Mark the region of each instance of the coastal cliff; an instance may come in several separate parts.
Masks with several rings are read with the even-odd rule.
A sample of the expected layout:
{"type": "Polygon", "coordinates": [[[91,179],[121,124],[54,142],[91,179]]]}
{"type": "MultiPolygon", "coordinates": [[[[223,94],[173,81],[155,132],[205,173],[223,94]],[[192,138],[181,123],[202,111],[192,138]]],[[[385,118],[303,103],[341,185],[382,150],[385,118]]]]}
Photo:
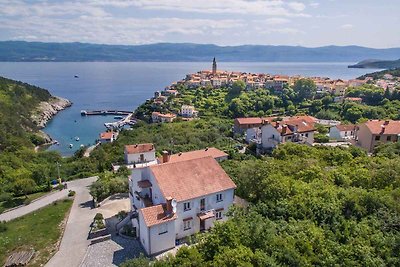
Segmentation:
{"type": "Polygon", "coordinates": [[[67,99],[59,97],[53,96],[47,101],[40,102],[37,109],[35,111],[32,116],[32,120],[39,128],[43,128],[46,126],[47,122],[51,120],[58,112],[72,105],[72,102],[67,99]]]}

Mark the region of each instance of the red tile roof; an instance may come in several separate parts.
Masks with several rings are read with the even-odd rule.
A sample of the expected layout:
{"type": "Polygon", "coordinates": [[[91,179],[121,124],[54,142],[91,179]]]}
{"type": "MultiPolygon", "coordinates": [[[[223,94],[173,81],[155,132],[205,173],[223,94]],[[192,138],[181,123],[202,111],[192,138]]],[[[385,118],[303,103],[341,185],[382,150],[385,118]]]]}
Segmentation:
{"type": "Polygon", "coordinates": [[[160,224],[168,222],[176,219],[177,218],[176,213],[171,215],[167,215],[166,209],[166,205],[164,204],[160,204],[158,205],[152,206],[144,208],[139,209],[139,212],[141,212],[143,216],[146,226],[149,227],[160,224]]]}
{"type": "Polygon", "coordinates": [[[385,120],[370,120],[365,123],[366,127],[370,130],[372,134],[386,134],[391,135],[400,134],[400,121],[389,120],[383,121],[385,120]]]}
{"type": "Polygon", "coordinates": [[[146,143],[144,144],[126,145],[125,144],[125,149],[126,153],[130,154],[143,153],[153,151],[155,151],[154,145],[151,143],[146,143]]]}
{"type": "Polygon", "coordinates": [[[344,125],[340,124],[335,126],[339,131],[354,131],[356,126],[352,124],[348,125],[344,125]]]}
{"type": "Polygon", "coordinates": [[[150,168],[164,197],[170,196],[174,198],[178,201],[182,201],[230,189],[236,188],[236,186],[216,160],[210,156],[207,157],[189,160],[150,166],[150,168]]]}
{"type": "MultiPolygon", "coordinates": [[[[176,154],[171,155],[170,154],[168,163],[196,159],[205,157],[210,156],[216,159],[223,157],[227,157],[229,155],[224,152],[216,148],[212,147],[211,148],[207,148],[205,149],[187,152],[184,152],[176,154]]],[[[160,157],[160,161],[162,161],[162,157],[160,157]]]]}
{"type": "Polygon", "coordinates": [[[264,118],[258,117],[249,117],[247,118],[236,118],[235,121],[240,125],[258,124],[262,125],[263,120],[267,121],[271,121],[276,117],[268,117],[264,118]]]}
{"type": "Polygon", "coordinates": [[[104,132],[100,134],[100,139],[112,139],[113,135],[113,132],[104,132]]]}

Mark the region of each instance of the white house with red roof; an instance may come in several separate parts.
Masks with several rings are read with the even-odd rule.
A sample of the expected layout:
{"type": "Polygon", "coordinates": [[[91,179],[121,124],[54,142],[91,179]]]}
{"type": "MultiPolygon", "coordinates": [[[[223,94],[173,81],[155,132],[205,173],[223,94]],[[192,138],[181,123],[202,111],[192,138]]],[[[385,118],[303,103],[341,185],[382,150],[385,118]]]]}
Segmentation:
{"type": "Polygon", "coordinates": [[[330,128],[329,132],[329,136],[331,139],[340,140],[346,140],[353,139],[355,138],[356,130],[356,125],[350,124],[351,125],[346,125],[338,124],[340,125],[336,125],[330,128]]]}
{"type": "Polygon", "coordinates": [[[144,143],[146,144],[142,144],[126,145],[124,148],[124,153],[125,163],[128,164],[147,163],[156,161],[155,150],[155,146],[151,143],[144,143]]]}
{"type": "Polygon", "coordinates": [[[271,120],[267,120],[263,121],[263,125],[261,128],[261,144],[264,149],[272,149],[276,147],[280,143],[292,142],[308,144],[310,145],[314,143],[314,133],[316,130],[314,126],[316,119],[310,116],[299,116],[295,117],[288,117],[278,121],[271,120]]]}
{"type": "Polygon", "coordinates": [[[236,185],[212,156],[196,158],[196,154],[200,156],[205,153],[195,153],[181,158],[172,159],[163,163],[142,168],[134,168],[129,179],[129,190],[133,214],[132,224],[144,249],[148,255],[154,255],[175,247],[176,241],[212,227],[216,221],[222,221],[226,219],[225,214],[233,202],[236,185]]]}
{"type": "Polygon", "coordinates": [[[108,143],[112,142],[116,140],[118,136],[118,132],[115,132],[111,131],[109,132],[104,132],[100,134],[99,138],[99,142],[103,144],[104,143],[108,143]]]}

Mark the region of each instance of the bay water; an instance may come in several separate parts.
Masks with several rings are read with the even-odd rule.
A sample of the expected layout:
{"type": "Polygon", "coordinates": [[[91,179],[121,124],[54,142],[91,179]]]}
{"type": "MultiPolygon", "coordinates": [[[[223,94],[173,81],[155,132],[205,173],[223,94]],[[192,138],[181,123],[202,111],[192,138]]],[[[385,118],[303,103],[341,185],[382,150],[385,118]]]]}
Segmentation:
{"type": "MultiPolygon", "coordinates": [[[[152,97],[155,91],[160,91],[173,82],[184,78],[186,74],[206,69],[211,69],[211,62],[0,62],[0,76],[28,83],[47,89],[54,95],[66,98],[72,101],[73,105],[55,116],[47,125],[44,130],[54,139],[59,141],[60,145],[51,146],[49,150],[57,150],[64,156],[72,155],[82,145],[92,145],[99,136],[99,132],[105,131],[104,122],[114,122],[114,116],[89,116],[85,117],[80,115],[80,110],[105,110],[109,109],[128,110],[132,111],[147,99],[152,97]],[[71,149],[68,144],[74,144],[71,149]],[[74,140],[79,136],[79,141],[74,140]]],[[[348,69],[348,65],[354,63],[296,63],[280,62],[276,63],[260,62],[217,62],[219,70],[291,75],[318,76],[346,79],[351,79],[376,70],[356,69],[348,69]]]]}

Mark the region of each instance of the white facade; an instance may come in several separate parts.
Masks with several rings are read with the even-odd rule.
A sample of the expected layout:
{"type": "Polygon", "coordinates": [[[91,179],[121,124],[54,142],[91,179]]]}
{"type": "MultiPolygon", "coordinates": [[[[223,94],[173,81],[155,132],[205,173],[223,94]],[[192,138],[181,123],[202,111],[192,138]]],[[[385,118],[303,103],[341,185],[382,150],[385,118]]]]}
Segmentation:
{"type": "Polygon", "coordinates": [[[182,105],[181,110],[181,115],[184,117],[196,117],[198,112],[195,110],[194,106],[186,105],[182,105]]]}
{"type": "Polygon", "coordinates": [[[270,124],[266,124],[268,125],[264,125],[261,129],[262,134],[261,137],[261,141],[263,148],[268,148],[266,149],[274,148],[280,143],[282,142],[282,138],[280,134],[277,129],[270,124]]]}
{"type": "Polygon", "coordinates": [[[141,243],[148,255],[153,255],[175,247],[176,240],[189,236],[201,231],[206,230],[213,226],[216,221],[223,221],[228,218],[224,215],[229,209],[233,202],[234,196],[234,189],[230,189],[206,195],[196,198],[177,202],[175,219],[171,220],[148,227],[145,222],[141,209],[147,207],[166,203],[166,199],[159,187],[153,174],[149,168],[137,168],[133,170],[129,180],[129,194],[132,210],[137,212],[138,216],[132,220],[132,224],[136,229],[141,243]],[[141,185],[145,184],[146,188],[141,188],[138,184],[139,180],[141,185]],[[203,215],[208,218],[200,220],[203,215]]]}
{"type": "Polygon", "coordinates": [[[338,129],[337,125],[333,127],[331,127],[329,132],[329,136],[331,139],[340,140],[346,140],[354,138],[355,134],[355,130],[354,129],[352,130],[347,129],[343,130],[338,129]]]}
{"type": "Polygon", "coordinates": [[[265,124],[261,129],[262,133],[261,134],[261,139],[262,147],[266,149],[270,149],[275,148],[278,144],[288,142],[292,142],[303,143],[311,145],[314,143],[314,131],[304,132],[299,133],[295,129],[291,129],[292,133],[288,134],[281,134],[281,132],[277,130],[274,126],[270,124],[265,124]]]}
{"type": "Polygon", "coordinates": [[[156,160],[155,151],[144,152],[140,153],[127,153],[126,150],[124,154],[125,158],[125,163],[127,164],[142,163],[147,162],[151,162],[156,160]]]}
{"type": "Polygon", "coordinates": [[[246,134],[245,138],[247,143],[255,142],[257,143],[261,141],[261,129],[258,127],[254,127],[256,128],[249,128],[246,130],[246,134]]]}

